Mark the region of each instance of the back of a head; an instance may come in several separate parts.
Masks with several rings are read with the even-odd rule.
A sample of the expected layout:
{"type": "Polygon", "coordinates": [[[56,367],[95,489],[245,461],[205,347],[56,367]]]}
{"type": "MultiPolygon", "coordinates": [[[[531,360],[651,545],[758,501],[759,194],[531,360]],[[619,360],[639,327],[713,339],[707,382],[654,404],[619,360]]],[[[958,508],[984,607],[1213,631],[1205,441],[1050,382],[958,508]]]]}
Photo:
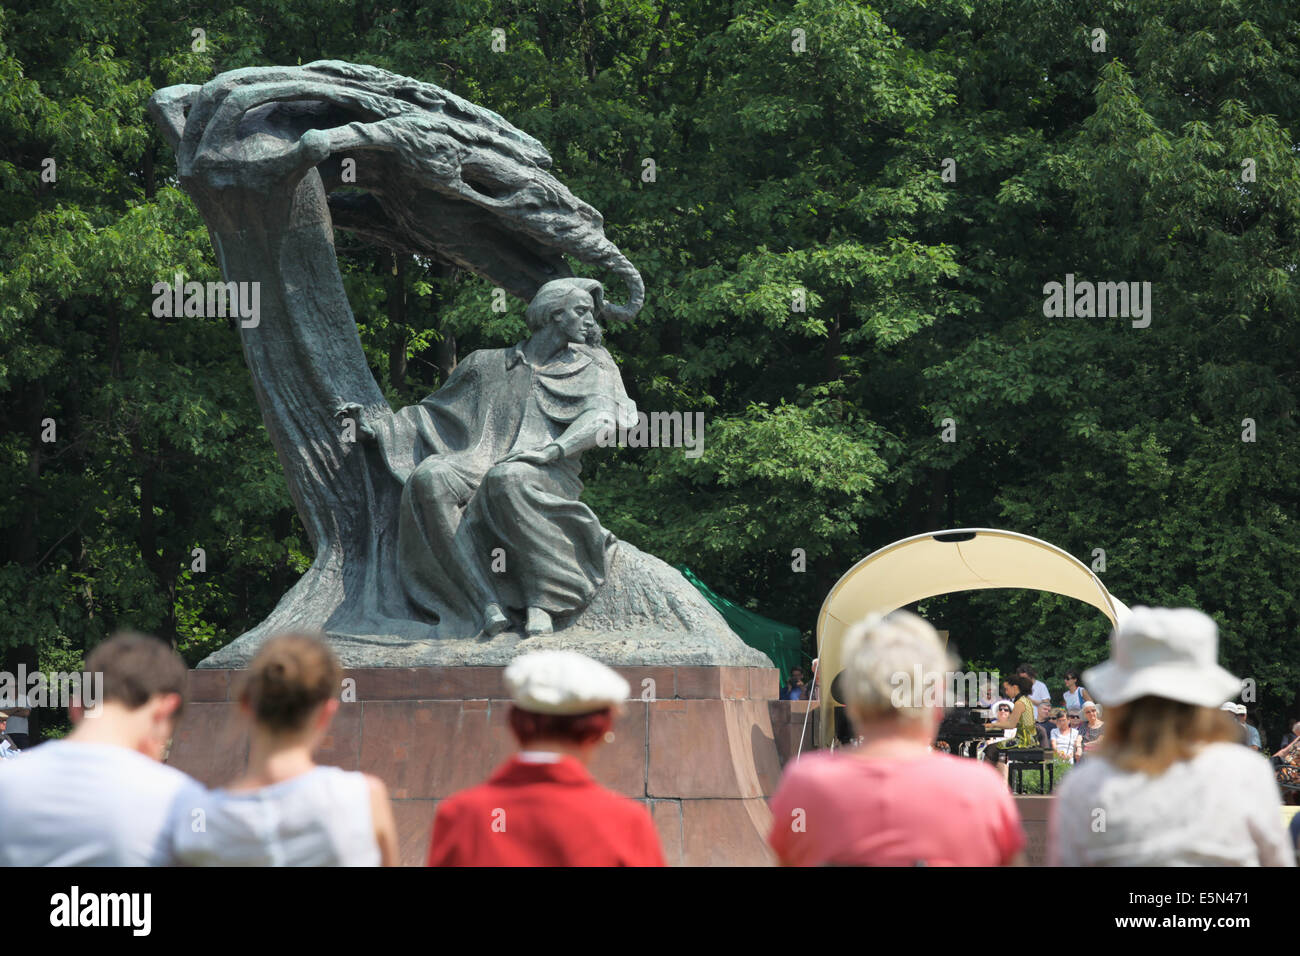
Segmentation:
{"type": "Polygon", "coordinates": [[[1106,734],[1099,753],[1123,770],[1152,774],[1162,773],[1175,763],[1189,759],[1204,745],[1212,743],[1239,743],[1241,733],[1234,717],[1217,709],[1149,695],[1109,708],[1106,723],[1106,734]]]}
{"type": "Polygon", "coordinates": [[[956,659],[947,652],[934,627],[908,611],[895,611],[887,616],[873,615],[851,629],[844,643],[843,692],[850,715],[859,722],[895,719],[920,720],[935,703],[943,707],[949,676],[956,665],[956,659]],[[913,686],[919,672],[924,686],[913,686]]]}
{"type": "Polygon", "coordinates": [[[540,741],[554,741],[581,746],[593,744],[606,736],[612,725],[614,712],[630,694],[630,688],[625,679],[604,664],[577,652],[560,650],[529,652],[515,658],[505,670],[503,678],[514,702],[509,714],[510,727],[522,746],[531,746],[540,741]]]}
{"type": "Polygon", "coordinates": [[[337,694],[341,683],[342,670],[334,654],[320,638],[308,634],[288,633],[269,638],[250,664],[240,695],[248,704],[256,724],[275,733],[296,732],[305,728],[314,709],[337,694]]]}
{"type": "Polygon", "coordinates": [[[187,678],[187,667],[183,659],[167,644],[159,639],[132,632],[119,632],[96,646],[86,659],[84,669],[87,673],[103,675],[102,701],[106,703],[115,702],[131,710],[137,710],[158,695],[174,693],[183,696],[187,678]]]}

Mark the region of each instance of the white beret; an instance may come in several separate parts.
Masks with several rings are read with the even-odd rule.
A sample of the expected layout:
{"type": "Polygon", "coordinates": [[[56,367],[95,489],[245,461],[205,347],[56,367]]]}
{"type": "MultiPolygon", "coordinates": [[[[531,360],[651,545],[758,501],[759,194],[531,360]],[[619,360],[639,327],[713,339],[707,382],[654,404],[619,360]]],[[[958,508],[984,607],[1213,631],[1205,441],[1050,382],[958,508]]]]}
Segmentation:
{"type": "Polygon", "coordinates": [[[612,669],[580,653],[563,650],[547,650],[528,653],[514,659],[505,669],[504,680],[515,704],[523,710],[539,714],[572,715],[587,713],[611,707],[620,708],[630,695],[630,685],[612,669]]]}

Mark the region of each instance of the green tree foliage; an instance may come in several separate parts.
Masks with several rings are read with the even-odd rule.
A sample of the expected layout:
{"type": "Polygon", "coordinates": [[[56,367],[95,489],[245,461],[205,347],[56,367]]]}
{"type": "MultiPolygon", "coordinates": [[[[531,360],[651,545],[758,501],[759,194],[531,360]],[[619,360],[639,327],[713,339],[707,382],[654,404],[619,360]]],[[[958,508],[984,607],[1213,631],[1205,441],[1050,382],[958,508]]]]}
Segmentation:
{"type": "MultiPolygon", "coordinates": [[[[1266,714],[1281,717],[1300,683],[1297,606],[1297,246],[1300,31],[1284,7],[1261,0],[888,0],[757,0],[685,5],[649,0],[254,3],[205,12],[162,0],[49,4],[11,0],[0,14],[0,572],[0,643],[9,661],[72,660],[115,627],[130,626],[163,634],[195,661],[261,619],[305,565],[305,541],[259,417],[232,320],[152,316],[153,283],[217,277],[207,231],[173,181],[174,159],[144,115],[152,90],[243,66],[342,57],[437,83],[497,111],[550,148],[560,177],[604,214],[610,235],[645,273],[649,303],[635,322],[608,337],[640,408],[706,413],[704,455],[655,448],[589,455],[586,496],[611,530],[673,563],[686,563],[717,591],[809,633],[828,587],[857,559],[901,536],[960,525],[1001,527],[1045,538],[1088,562],[1104,549],[1106,586],[1128,603],[1197,605],[1220,621],[1228,666],[1256,680],[1266,714]],[[1065,279],[1152,283],[1152,319],[1045,317],[1043,285],[1065,279]],[[957,441],[940,440],[943,419],[955,420],[957,441]],[[41,442],[44,420],[54,419],[58,440],[41,442]]],[[[522,303],[496,314],[486,283],[439,264],[388,254],[339,233],[340,262],[373,371],[395,406],[420,399],[471,349],[509,344],[523,334],[522,303]]],[[[924,608],[969,657],[1009,665],[1031,659],[1058,693],[1060,672],[1105,656],[1105,624],[1092,610],[1054,595],[981,592],[926,601],[924,608]]]]}

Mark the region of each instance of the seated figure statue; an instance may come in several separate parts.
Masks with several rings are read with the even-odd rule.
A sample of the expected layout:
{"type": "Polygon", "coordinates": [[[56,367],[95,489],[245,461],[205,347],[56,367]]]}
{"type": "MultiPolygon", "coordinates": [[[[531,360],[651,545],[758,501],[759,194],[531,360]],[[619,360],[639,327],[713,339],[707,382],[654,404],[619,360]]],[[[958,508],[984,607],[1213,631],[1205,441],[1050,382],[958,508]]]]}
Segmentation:
{"type": "MultiPolygon", "coordinates": [[[[399,516],[397,565],[404,593],[417,608],[452,626],[495,635],[510,624],[509,610],[526,612],[526,634],[550,633],[554,616],[580,612],[604,582],[616,541],[581,500],[580,457],[604,432],[636,426],[636,408],[625,392],[617,366],[602,345],[598,318],[603,306],[603,287],[595,279],[565,278],[545,283],[525,310],[530,338],[512,348],[477,350],[460,363],[439,390],[415,406],[359,422],[362,439],[376,444],[389,471],[403,486],[399,516]]],[[[344,404],[338,414],[359,414],[359,405],[344,404]]]]}

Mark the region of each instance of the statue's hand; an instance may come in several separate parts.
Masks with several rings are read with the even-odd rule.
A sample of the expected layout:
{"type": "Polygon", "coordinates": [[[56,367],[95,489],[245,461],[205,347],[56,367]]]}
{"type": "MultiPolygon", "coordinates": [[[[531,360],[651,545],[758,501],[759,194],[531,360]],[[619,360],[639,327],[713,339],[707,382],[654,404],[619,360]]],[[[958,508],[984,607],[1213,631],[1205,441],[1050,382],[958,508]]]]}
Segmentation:
{"type": "Polygon", "coordinates": [[[356,403],[342,403],[335,408],[333,417],[341,423],[345,419],[351,419],[355,422],[362,441],[376,442],[376,434],[372,426],[363,420],[363,406],[356,403]]]}
{"type": "Polygon", "coordinates": [[[540,449],[525,450],[514,453],[501,460],[498,464],[503,464],[508,462],[517,461],[541,465],[548,464],[557,460],[562,456],[562,450],[559,445],[553,443],[540,449]]]}

